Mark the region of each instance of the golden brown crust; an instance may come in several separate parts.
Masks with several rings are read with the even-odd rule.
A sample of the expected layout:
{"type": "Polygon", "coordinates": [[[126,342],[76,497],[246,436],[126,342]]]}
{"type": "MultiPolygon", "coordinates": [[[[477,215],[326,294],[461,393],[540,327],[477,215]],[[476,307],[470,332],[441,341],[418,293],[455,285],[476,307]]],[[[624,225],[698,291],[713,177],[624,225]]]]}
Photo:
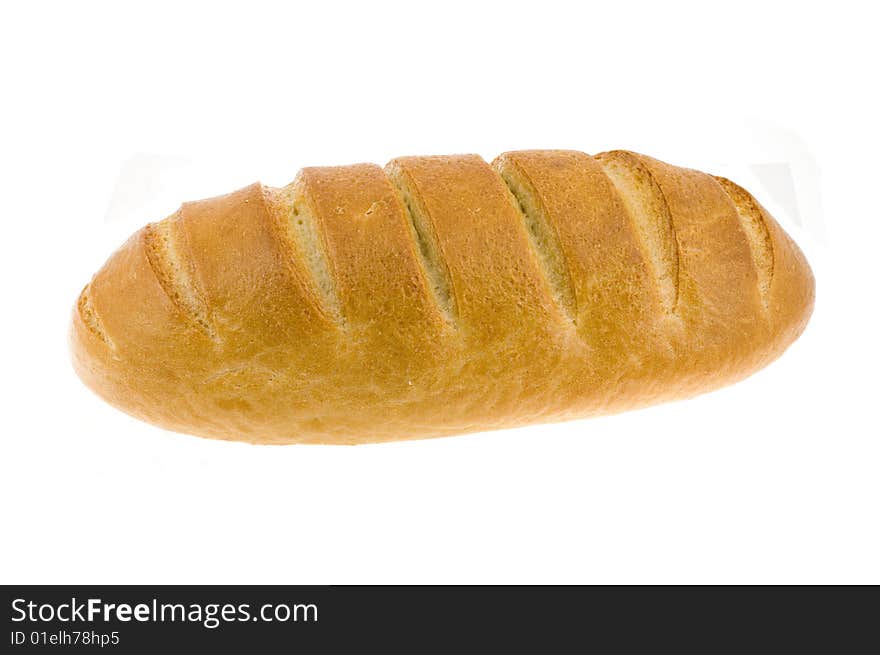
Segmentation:
{"type": "Polygon", "coordinates": [[[84,290],[74,310],[71,341],[75,368],[86,384],[115,406],[162,427],[208,437],[266,443],[354,443],[435,436],[592,415],[693,395],[745,377],[779,355],[802,332],[812,308],[814,280],[802,253],[761,205],[732,182],[621,150],[592,157],[575,151],[522,151],[502,154],[491,166],[475,155],[399,158],[383,170],[373,165],[305,169],[289,187],[271,190],[256,184],[229,195],[184,205],[175,215],[139,231],[115,253],[84,290]]]}
{"type": "Polygon", "coordinates": [[[697,171],[674,167],[642,155],[636,157],[657,183],[667,203],[672,220],[678,256],[678,290],[674,313],[682,322],[682,330],[674,341],[676,373],[681,376],[682,391],[688,394],[698,393],[704,387],[737,378],[738,372],[751,366],[749,362],[762,335],[764,318],[758,293],[757,278],[747,241],[734,207],[712,177],[697,171]]]}
{"type": "Polygon", "coordinates": [[[663,381],[662,372],[669,354],[669,321],[662,310],[658,287],[652,276],[632,218],[626,213],[623,201],[597,159],[579,152],[567,151],[527,151],[506,153],[495,160],[494,166],[519,196],[531,196],[531,210],[541,212],[550,227],[555,231],[562,257],[574,290],[576,331],[586,347],[584,357],[591,365],[583,367],[583,375],[590,376],[578,382],[593,390],[592,394],[574,400],[576,413],[598,407],[613,411],[618,403],[636,394],[647,396],[659,393],[652,388],[663,381]]]}

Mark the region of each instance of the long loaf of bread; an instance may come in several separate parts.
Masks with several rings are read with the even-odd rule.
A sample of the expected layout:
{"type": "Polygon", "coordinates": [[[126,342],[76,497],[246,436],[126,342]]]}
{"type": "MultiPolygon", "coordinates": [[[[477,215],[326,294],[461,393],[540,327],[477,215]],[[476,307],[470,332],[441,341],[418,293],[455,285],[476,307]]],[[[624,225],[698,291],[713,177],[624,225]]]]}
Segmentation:
{"type": "Polygon", "coordinates": [[[596,415],[691,396],[743,378],[775,359],[803,330],[813,307],[814,279],[804,256],[785,232],[750,194],[730,181],[622,150],[592,156],[573,151],[522,151],[503,154],[490,165],[476,155],[399,158],[383,169],[372,164],[305,169],[284,189],[253,185],[225,196],[185,204],[172,216],[139,230],[113,255],[79,295],[70,335],[75,369],[86,384],[110,403],[135,416],[168,429],[207,437],[265,443],[356,443],[439,436],[596,415]]]}

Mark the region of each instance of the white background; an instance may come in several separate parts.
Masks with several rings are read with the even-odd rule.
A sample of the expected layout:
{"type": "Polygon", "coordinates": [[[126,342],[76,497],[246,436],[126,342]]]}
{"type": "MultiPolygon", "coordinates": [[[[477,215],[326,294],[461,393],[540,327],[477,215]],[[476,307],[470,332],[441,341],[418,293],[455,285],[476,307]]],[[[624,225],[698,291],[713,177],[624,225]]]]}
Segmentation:
{"type": "Polygon", "coordinates": [[[8,3],[0,12],[0,178],[2,182],[3,410],[0,470],[0,581],[7,583],[403,583],[413,582],[752,583],[880,582],[880,446],[877,414],[878,128],[876,20],[846,1],[814,9],[811,3],[480,3],[431,3],[184,3],[8,3]],[[689,401],[607,418],[429,441],[355,447],[253,447],[171,434],[138,422],[104,404],[79,383],[68,362],[66,332],[70,309],[81,287],[115,247],[143,223],[169,215],[181,201],[222,193],[255,181],[285,185],[301,166],[387,160],[396,155],[476,152],[490,159],[501,151],[521,148],[633,149],[679,164],[732,176],[753,191],[803,247],[818,279],[816,312],[805,334],[777,363],[736,386],[689,401]]]}

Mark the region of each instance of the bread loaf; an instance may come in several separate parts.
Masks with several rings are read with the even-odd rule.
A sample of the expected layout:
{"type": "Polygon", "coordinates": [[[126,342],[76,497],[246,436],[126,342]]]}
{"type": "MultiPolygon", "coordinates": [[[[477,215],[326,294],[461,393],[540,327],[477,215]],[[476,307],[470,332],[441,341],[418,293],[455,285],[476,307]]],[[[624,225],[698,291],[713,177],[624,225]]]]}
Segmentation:
{"type": "Polygon", "coordinates": [[[476,155],[399,158],[383,169],[371,164],[305,169],[285,188],[269,188],[256,184],[225,196],[184,204],[176,213],[135,233],[105,264],[81,293],[73,314],[71,337],[74,367],[84,382],[108,402],[136,417],[171,430],[213,438],[265,443],[357,443],[440,436],[591,416],[687,397],[742,379],[777,357],[803,330],[813,307],[814,279],[802,252],[757,201],[733,182],[622,150],[591,156],[573,151],[525,151],[502,154],[490,165],[476,155]]]}

